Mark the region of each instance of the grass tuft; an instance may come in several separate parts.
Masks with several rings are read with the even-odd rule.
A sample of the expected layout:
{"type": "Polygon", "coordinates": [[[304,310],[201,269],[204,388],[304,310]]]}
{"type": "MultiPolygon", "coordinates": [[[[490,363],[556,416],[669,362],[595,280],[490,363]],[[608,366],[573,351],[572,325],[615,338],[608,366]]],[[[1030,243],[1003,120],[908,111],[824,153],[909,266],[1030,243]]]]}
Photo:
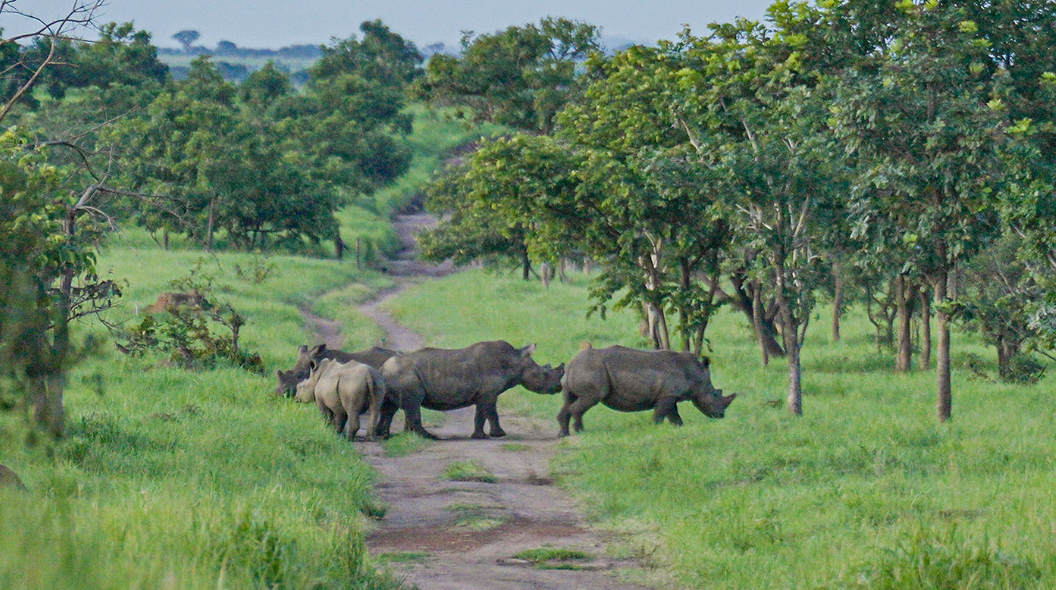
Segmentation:
{"type": "Polygon", "coordinates": [[[454,481],[472,481],[488,483],[494,483],[497,481],[494,475],[476,460],[468,460],[448,464],[443,471],[442,477],[447,480],[454,481]]]}

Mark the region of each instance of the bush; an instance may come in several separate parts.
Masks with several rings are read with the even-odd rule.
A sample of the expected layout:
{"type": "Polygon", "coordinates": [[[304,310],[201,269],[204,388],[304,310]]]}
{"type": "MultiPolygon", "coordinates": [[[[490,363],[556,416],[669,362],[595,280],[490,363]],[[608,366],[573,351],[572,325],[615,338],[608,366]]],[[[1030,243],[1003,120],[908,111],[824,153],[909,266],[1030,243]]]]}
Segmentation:
{"type": "Polygon", "coordinates": [[[1045,366],[1040,363],[1031,355],[1021,353],[1013,356],[1009,359],[1007,367],[1002,371],[1000,376],[1003,381],[1011,383],[1026,384],[1036,384],[1043,376],[1045,372],[1045,366]]]}

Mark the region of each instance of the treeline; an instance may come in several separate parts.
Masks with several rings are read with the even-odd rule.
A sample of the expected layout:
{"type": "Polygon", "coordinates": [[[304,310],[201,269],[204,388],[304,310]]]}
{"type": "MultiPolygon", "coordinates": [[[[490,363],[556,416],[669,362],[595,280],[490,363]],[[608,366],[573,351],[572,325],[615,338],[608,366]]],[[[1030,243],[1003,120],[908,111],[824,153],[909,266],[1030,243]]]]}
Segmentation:
{"type": "MultiPolygon", "coordinates": [[[[403,138],[411,130],[412,118],[404,112],[406,85],[419,76],[422,58],[415,47],[378,21],[363,23],[360,37],[353,36],[323,48],[305,88],[295,89],[288,75],[271,64],[251,74],[241,86],[228,83],[208,56],[195,59],[186,80],[173,81],[146,32],[134,30],[130,24],[102,26],[98,42],[75,41],[71,32],[89,24],[99,2],[78,2],[71,13],[20,46],[13,37],[0,42],[0,120],[8,128],[0,137],[0,280],[6,287],[0,295],[0,404],[7,408],[33,407],[38,422],[59,437],[63,430],[62,394],[66,367],[87,352],[74,344],[69,327],[73,320],[105,311],[121,294],[120,284],[97,272],[95,251],[115,227],[137,225],[167,248],[169,236],[178,234],[208,250],[221,246],[242,250],[273,249],[309,251],[325,240],[342,245],[334,213],[339,207],[365,199],[408,169],[411,154],[403,138]]],[[[3,6],[0,15],[15,9],[3,6]]]]}
{"type": "Polygon", "coordinates": [[[1050,3],[985,3],[937,0],[888,2],[849,0],[810,4],[781,0],[769,7],[767,25],[746,20],[712,24],[704,37],[686,29],[677,39],[604,56],[594,26],[552,19],[466,40],[462,56],[433,56],[415,90],[436,104],[457,106],[465,117],[502,123],[519,131],[488,142],[431,186],[431,206],[449,218],[424,241],[432,258],[516,260],[527,278],[534,262],[550,265],[585,256],[602,264],[593,295],[597,312],[611,305],[642,310],[645,332],[656,347],[702,351],[710,318],[724,304],[739,309],[756,332],[764,365],[773,356],[789,357],[788,408],[802,413],[800,353],[819,299],[834,301],[833,337],[838,339],[839,315],[848,304],[863,302],[877,326],[879,341],[893,340],[899,371],[911,370],[915,321],[923,367],[930,367],[934,340],[939,420],[951,418],[951,325],[959,321],[997,349],[1002,377],[1036,379],[1043,368],[1022,352],[1049,354],[1056,342],[1056,187],[1056,6],[1050,3]]]}

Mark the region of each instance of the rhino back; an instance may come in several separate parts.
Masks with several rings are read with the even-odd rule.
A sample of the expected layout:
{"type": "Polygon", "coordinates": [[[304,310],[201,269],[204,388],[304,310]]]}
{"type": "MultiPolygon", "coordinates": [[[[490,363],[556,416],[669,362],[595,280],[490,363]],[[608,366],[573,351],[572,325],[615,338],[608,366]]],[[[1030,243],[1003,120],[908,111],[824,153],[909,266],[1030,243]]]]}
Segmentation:
{"type": "Polygon", "coordinates": [[[613,408],[625,411],[639,411],[653,407],[660,398],[668,396],[685,397],[692,386],[692,381],[689,377],[696,363],[692,357],[670,351],[645,351],[615,346],[607,348],[583,350],[569,365],[567,382],[571,392],[577,395],[589,395],[593,392],[602,392],[603,398],[598,400],[613,408]]]}
{"type": "Polygon", "coordinates": [[[399,354],[395,351],[379,347],[373,347],[366,350],[348,354],[349,360],[354,360],[358,362],[380,370],[380,369],[388,359],[399,354]]]}
{"type": "Polygon", "coordinates": [[[519,375],[514,362],[517,358],[517,350],[504,341],[479,342],[463,349],[426,348],[391,358],[383,367],[382,375],[393,392],[401,394],[407,388],[420,387],[424,396],[423,405],[428,408],[441,410],[452,409],[475,403],[479,395],[497,394],[509,388],[519,375]]]}

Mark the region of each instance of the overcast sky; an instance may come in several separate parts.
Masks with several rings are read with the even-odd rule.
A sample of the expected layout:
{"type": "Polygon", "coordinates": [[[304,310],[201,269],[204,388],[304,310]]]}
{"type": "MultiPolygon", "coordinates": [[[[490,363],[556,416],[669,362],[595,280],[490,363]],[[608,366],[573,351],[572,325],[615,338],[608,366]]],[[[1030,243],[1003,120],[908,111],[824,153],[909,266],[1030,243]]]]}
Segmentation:
{"type": "MultiPolygon", "coordinates": [[[[516,2],[479,0],[109,0],[99,21],[134,21],[137,27],[153,32],[155,45],[178,46],[170,37],[179,30],[194,29],[202,33],[199,44],[211,47],[223,39],[244,47],[276,47],[303,43],[318,44],[357,33],[361,21],[380,18],[394,31],[422,46],[437,42],[456,45],[464,29],[483,33],[532,22],[546,16],[558,16],[585,21],[600,26],[604,37],[622,37],[644,42],[674,38],[685,22],[700,34],[711,21],[729,21],[738,15],[761,20],[771,0],[525,0],[516,2]]],[[[18,8],[41,15],[54,15],[67,9],[75,0],[17,0],[18,8]]],[[[18,27],[10,17],[0,24],[6,34],[18,27]]]]}

